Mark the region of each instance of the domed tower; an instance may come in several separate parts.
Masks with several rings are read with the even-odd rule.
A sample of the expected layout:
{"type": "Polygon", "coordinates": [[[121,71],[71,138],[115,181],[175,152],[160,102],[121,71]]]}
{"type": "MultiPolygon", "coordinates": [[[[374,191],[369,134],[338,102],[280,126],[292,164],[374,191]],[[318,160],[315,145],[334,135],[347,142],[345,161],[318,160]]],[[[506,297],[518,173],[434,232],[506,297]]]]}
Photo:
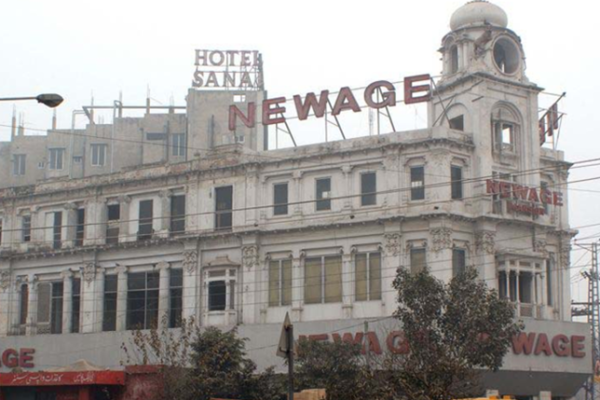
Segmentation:
{"type": "Polygon", "coordinates": [[[476,0],[466,4],[453,13],[451,18],[450,25],[452,31],[443,38],[441,52],[443,56],[443,81],[459,79],[466,74],[477,72],[489,73],[499,78],[527,82],[525,74],[525,60],[523,48],[520,39],[515,33],[508,29],[508,16],[500,7],[483,0],[476,0]]]}
{"type": "MultiPolygon", "coordinates": [[[[519,36],[509,29],[507,14],[499,7],[487,1],[475,0],[464,5],[453,13],[450,23],[451,31],[443,37],[441,50],[443,65],[442,77],[437,83],[430,103],[429,122],[431,127],[445,126],[456,132],[450,134],[471,139],[475,146],[471,175],[475,177],[496,175],[517,176],[519,172],[539,167],[540,145],[538,131],[538,94],[542,89],[530,82],[525,73],[525,54],[519,36]]],[[[521,174],[518,179],[521,184],[539,184],[539,177],[521,174]]],[[[490,212],[490,205],[481,204],[480,210],[483,214],[490,212]]]]}

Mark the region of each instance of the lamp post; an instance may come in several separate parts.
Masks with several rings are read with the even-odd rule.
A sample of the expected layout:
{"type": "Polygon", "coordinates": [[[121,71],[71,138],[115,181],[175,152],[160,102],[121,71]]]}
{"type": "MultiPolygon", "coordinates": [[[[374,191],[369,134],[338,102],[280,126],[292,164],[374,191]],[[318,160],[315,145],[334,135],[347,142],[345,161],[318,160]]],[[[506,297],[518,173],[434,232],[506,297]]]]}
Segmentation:
{"type": "Polygon", "coordinates": [[[4,98],[0,98],[0,101],[12,101],[33,100],[37,100],[37,102],[46,105],[47,107],[54,108],[60,105],[64,100],[62,96],[52,93],[47,94],[41,94],[37,96],[33,97],[20,97],[4,98]]]}

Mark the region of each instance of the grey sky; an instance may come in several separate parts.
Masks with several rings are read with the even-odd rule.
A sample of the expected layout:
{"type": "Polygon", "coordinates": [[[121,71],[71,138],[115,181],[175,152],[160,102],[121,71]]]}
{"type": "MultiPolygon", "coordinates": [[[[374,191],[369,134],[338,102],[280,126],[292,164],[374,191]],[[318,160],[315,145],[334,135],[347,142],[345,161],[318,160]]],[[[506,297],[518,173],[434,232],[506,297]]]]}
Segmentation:
{"type": "MultiPolygon", "coordinates": [[[[192,78],[195,49],[257,49],[263,53],[266,85],[270,96],[287,96],[325,89],[336,91],[342,86],[360,87],[379,79],[398,81],[405,76],[422,73],[438,74],[441,68],[437,51],[442,37],[448,32],[451,13],[463,4],[464,0],[382,1],[357,2],[341,1],[178,1],[163,2],[108,0],[95,2],[62,0],[48,1],[19,0],[5,4],[0,19],[0,42],[3,53],[0,63],[2,81],[0,97],[56,92],[67,98],[58,111],[58,127],[68,128],[71,124],[71,111],[89,103],[92,91],[97,104],[110,104],[122,93],[126,104],[144,104],[148,85],[153,99],[168,106],[171,97],[181,106],[192,78]]],[[[527,57],[528,78],[553,93],[568,92],[562,110],[569,114],[563,124],[559,146],[571,161],[600,157],[600,140],[597,135],[600,118],[596,105],[599,86],[596,80],[600,58],[596,43],[600,32],[597,22],[598,5],[590,1],[497,0],[496,4],[507,12],[511,29],[521,36],[527,57]]],[[[571,226],[576,227],[600,222],[600,184],[599,180],[573,185],[574,189],[594,190],[599,192],[570,191],[571,226]]],[[[25,114],[26,128],[45,129],[50,126],[52,111],[36,104],[18,103],[17,110],[25,114]]],[[[600,176],[599,166],[573,170],[570,180],[600,176]]],[[[10,124],[13,104],[0,103],[0,125],[10,124]]],[[[589,256],[578,250],[572,254],[572,261],[580,265],[589,264],[589,256]]],[[[573,297],[582,298],[586,295],[585,281],[573,286],[573,297]]],[[[600,232],[600,226],[580,230],[580,237],[600,232]]],[[[0,126],[0,139],[9,140],[9,127],[0,126]]]]}

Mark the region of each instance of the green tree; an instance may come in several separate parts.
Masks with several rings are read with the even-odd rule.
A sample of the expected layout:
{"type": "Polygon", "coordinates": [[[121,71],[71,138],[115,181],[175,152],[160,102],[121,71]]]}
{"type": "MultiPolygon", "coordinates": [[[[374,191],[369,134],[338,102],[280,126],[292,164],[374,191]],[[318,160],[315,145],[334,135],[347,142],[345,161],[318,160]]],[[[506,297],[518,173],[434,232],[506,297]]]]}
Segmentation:
{"type": "Polygon", "coordinates": [[[381,374],[367,364],[363,354],[361,345],[342,341],[336,342],[325,342],[306,340],[300,340],[298,347],[295,367],[295,379],[296,391],[307,389],[326,389],[327,400],[335,400],[342,399],[346,400],[373,399],[382,400],[386,398],[384,394],[385,390],[382,384],[381,374]]]}
{"type": "Polygon", "coordinates": [[[453,278],[448,285],[432,276],[427,269],[415,274],[400,268],[393,284],[398,293],[398,307],[394,315],[402,324],[406,340],[410,345],[409,353],[389,364],[388,368],[397,371],[393,376],[408,398],[415,400],[452,400],[476,395],[480,388],[480,374],[486,370],[496,371],[501,367],[503,358],[508,351],[512,337],[520,332],[523,324],[514,321],[514,306],[506,300],[499,298],[497,293],[478,278],[477,271],[471,268],[453,278]]]}

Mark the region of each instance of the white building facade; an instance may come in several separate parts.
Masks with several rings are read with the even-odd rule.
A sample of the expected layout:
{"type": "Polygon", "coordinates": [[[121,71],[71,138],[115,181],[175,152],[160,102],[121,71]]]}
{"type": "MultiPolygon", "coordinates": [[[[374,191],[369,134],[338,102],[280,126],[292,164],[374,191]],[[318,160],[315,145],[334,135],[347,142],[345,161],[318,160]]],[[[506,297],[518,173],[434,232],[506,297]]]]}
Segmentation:
{"type": "MultiPolygon", "coordinates": [[[[24,366],[37,371],[83,358],[112,368],[121,362],[120,348],[130,329],[157,326],[177,328],[182,319],[195,318],[201,326],[237,326],[249,340],[250,353],[261,366],[278,363],[273,349],[255,350],[277,342],[279,325],[288,311],[298,334],[333,340],[333,332],[359,332],[368,321],[383,352],[398,344],[382,336],[397,305],[392,284],[397,268],[428,269],[445,281],[468,266],[476,267],[482,279],[516,304],[517,314],[525,322],[527,335],[516,341],[502,371],[486,380],[487,389],[506,394],[543,398],[573,396],[591,370],[591,346],[588,326],[571,322],[569,256],[573,230],[569,229],[566,188],[569,165],[562,152],[541,147],[538,126],[538,94],[542,91],[525,76],[525,55],[519,37],[507,28],[506,13],[488,2],[474,1],[457,10],[442,44],[443,74],[430,98],[427,129],[268,151],[266,130],[239,124],[234,133],[227,129],[229,106],[235,102],[242,108],[265,99],[265,91],[202,91],[190,88],[184,113],[150,114],[140,118],[116,118],[113,125],[90,124],[82,131],[51,131],[44,137],[15,136],[0,146],[4,188],[0,190],[1,251],[0,256],[0,351],[34,349],[35,362],[24,366]]],[[[7,357],[0,366],[2,373],[14,366],[7,357]]]]}

